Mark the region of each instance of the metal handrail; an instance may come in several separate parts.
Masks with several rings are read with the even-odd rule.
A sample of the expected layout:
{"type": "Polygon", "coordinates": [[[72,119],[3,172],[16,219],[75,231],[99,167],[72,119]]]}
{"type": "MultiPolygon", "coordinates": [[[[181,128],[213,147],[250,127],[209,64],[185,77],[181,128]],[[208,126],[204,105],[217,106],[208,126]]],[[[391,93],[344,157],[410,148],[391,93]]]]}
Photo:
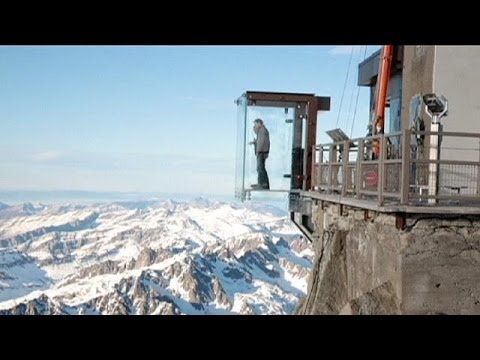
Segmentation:
{"type": "MultiPolygon", "coordinates": [[[[409,129],[399,132],[383,134],[337,142],[315,145],[314,152],[320,151],[319,159],[312,164],[314,172],[314,180],[312,184],[312,190],[338,194],[342,197],[352,197],[376,202],[381,205],[387,197],[402,204],[417,205],[424,205],[420,200],[436,199],[431,205],[436,205],[438,200],[464,200],[469,201],[476,200],[480,201],[480,160],[477,153],[477,160],[465,159],[456,160],[446,159],[432,160],[421,158],[412,158],[412,152],[416,145],[411,143],[413,135],[437,135],[443,139],[455,137],[476,139],[480,140],[480,133],[452,132],[432,132],[428,131],[416,132],[409,129]],[[416,193],[420,188],[424,189],[426,185],[418,185],[420,180],[426,181],[432,166],[438,167],[437,184],[443,181],[446,185],[435,185],[435,193],[416,193]],[[381,142],[379,159],[365,159],[365,151],[371,142],[377,139],[381,142]],[[457,194],[450,195],[440,192],[446,188],[459,189],[457,194]],[[350,154],[356,154],[356,161],[350,160],[350,154]],[[387,144],[388,139],[396,138],[394,143],[387,144]],[[468,190],[460,194],[461,189],[468,190]],[[340,159],[339,152],[343,155],[340,159]]],[[[462,150],[480,153],[480,147],[476,149],[470,147],[462,150]]]]}

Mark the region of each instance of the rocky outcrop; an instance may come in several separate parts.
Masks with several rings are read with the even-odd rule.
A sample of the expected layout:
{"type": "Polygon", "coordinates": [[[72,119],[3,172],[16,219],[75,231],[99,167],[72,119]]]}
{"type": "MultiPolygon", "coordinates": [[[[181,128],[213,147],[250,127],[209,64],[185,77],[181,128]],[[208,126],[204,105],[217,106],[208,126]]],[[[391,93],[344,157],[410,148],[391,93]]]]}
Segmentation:
{"type": "Polygon", "coordinates": [[[148,266],[154,263],[155,263],[156,257],[157,257],[157,253],[153,250],[149,248],[143,248],[139,255],[138,256],[135,263],[135,268],[140,268],[148,266]]]}
{"type": "Polygon", "coordinates": [[[35,299],[17,305],[7,310],[0,310],[0,315],[65,315],[66,313],[63,308],[62,304],[58,304],[54,302],[46,295],[42,294],[42,295],[35,299]]]}
{"type": "Polygon", "coordinates": [[[229,310],[234,306],[228,297],[223,287],[220,282],[216,277],[213,282],[213,291],[215,295],[215,299],[217,303],[223,307],[224,307],[229,310]]]}
{"type": "Polygon", "coordinates": [[[245,302],[242,306],[240,310],[240,314],[245,315],[255,315],[257,314],[250,304],[247,302],[245,302]]]}
{"type": "Polygon", "coordinates": [[[74,283],[82,279],[88,278],[92,278],[96,276],[107,274],[113,274],[118,272],[124,268],[117,262],[111,260],[107,260],[107,261],[99,263],[86,267],[82,269],[76,274],[70,276],[64,279],[60,284],[63,286],[74,283]]]}
{"type": "Polygon", "coordinates": [[[480,276],[480,218],[459,219],[455,218],[410,216],[407,220],[407,227],[403,230],[397,228],[395,215],[381,214],[370,214],[370,219],[365,220],[364,211],[351,210],[340,215],[336,204],[314,209],[319,238],[314,245],[316,255],[313,270],[310,277],[307,296],[299,303],[296,313],[303,314],[480,314],[480,284],[477,280],[480,276]]]}
{"type": "Polygon", "coordinates": [[[40,227],[36,229],[20,234],[8,238],[0,239],[0,247],[9,247],[19,245],[29,240],[31,240],[44,234],[54,232],[69,232],[80,231],[86,229],[94,228],[97,224],[96,225],[96,221],[99,216],[98,212],[94,212],[80,219],[76,219],[70,222],[59,225],[40,227]]]}
{"type": "Polygon", "coordinates": [[[355,299],[350,301],[348,305],[351,314],[356,315],[366,315],[370,314],[383,315],[399,314],[399,307],[398,298],[391,282],[386,282],[381,285],[355,299]]]}
{"type": "Polygon", "coordinates": [[[336,232],[332,234],[325,233],[325,243],[321,245],[315,264],[310,277],[308,295],[298,308],[297,312],[301,314],[329,315],[334,314],[338,314],[347,301],[347,282],[345,232],[336,232]]]}

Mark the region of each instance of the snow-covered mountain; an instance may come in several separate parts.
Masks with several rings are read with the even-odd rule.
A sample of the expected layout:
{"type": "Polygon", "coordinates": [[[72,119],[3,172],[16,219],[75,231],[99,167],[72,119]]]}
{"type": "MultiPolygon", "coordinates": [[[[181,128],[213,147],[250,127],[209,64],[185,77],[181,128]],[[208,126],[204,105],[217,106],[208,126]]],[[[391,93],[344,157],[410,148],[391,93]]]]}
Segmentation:
{"type": "Polygon", "coordinates": [[[308,276],[312,265],[313,251],[307,240],[303,239],[285,214],[273,207],[257,205],[251,206],[211,201],[200,198],[190,202],[162,201],[113,203],[90,206],[70,205],[53,206],[25,204],[17,206],[0,205],[0,314],[289,314],[293,312],[300,297],[305,295],[308,276]]]}

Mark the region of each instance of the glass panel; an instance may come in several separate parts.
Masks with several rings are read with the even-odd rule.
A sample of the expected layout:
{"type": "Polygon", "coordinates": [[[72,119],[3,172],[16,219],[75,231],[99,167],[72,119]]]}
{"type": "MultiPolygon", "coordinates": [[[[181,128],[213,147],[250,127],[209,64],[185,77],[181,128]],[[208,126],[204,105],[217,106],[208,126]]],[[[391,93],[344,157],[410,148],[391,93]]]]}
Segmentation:
{"type": "Polygon", "coordinates": [[[244,184],[245,168],[245,158],[246,130],[245,124],[246,120],[247,110],[247,102],[245,96],[241,96],[237,101],[237,137],[236,160],[235,187],[235,197],[240,200],[245,200],[244,184]]]}
{"type": "MultiPolygon", "coordinates": [[[[270,190],[281,190],[288,191],[290,187],[291,178],[284,175],[290,175],[291,171],[292,133],[293,122],[288,121],[293,119],[294,108],[284,108],[253,106],[249,106],[247,110],[246,135],[247,149],[246,147],[245,170],[245,188],[250,189],[252,185],[258,183],[257,165],[257,161],[253,145],[247,145],[257,137],[253,130],[253,121],[258,118],[262,119],[269,132],[270,142],[270,152],[265,164],[270,184],[270,190]]],[[[272,193],[264,192],[263,195],[269,194],[269,197],[276,196],[272,193]]]]}
{"type": "Polygon", "coordinates": [[[401,131],[400,112],[401,103],[401,99],[399,98],[395,98],[390,100],[389,119],[389,132],[396,132],[401,131]]]}

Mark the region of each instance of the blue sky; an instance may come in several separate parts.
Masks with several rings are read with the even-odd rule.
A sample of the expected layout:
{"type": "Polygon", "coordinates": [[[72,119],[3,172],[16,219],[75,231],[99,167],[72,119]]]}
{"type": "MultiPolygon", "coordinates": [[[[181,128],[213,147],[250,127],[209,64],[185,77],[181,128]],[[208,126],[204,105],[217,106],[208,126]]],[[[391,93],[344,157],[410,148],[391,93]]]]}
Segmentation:
{"type": "MultiPolygon", "coordinates": [[[[352,46],[154,46],[150,47],[128,46],[0,46],[0,190],[70,190],[230,194],[234,192],[236,133],[236,106],[233,101],[247,90],[298,92],[309,92],[332,97],[332,111],[319,118],[319,142],[326,140],[323,133],[335,126],[352,46]]],[[[345,92],[339,126],[350,132],[351,116],[355,103],[358,59],[363,59],[365,47],[355,46],[347,87],[345,92]]],[[[364,136],[368,118],[368,90],[362,87],[352,136],[364,136]]],[[[368,46],[366,57],[380,47],[368,46]]]]}

